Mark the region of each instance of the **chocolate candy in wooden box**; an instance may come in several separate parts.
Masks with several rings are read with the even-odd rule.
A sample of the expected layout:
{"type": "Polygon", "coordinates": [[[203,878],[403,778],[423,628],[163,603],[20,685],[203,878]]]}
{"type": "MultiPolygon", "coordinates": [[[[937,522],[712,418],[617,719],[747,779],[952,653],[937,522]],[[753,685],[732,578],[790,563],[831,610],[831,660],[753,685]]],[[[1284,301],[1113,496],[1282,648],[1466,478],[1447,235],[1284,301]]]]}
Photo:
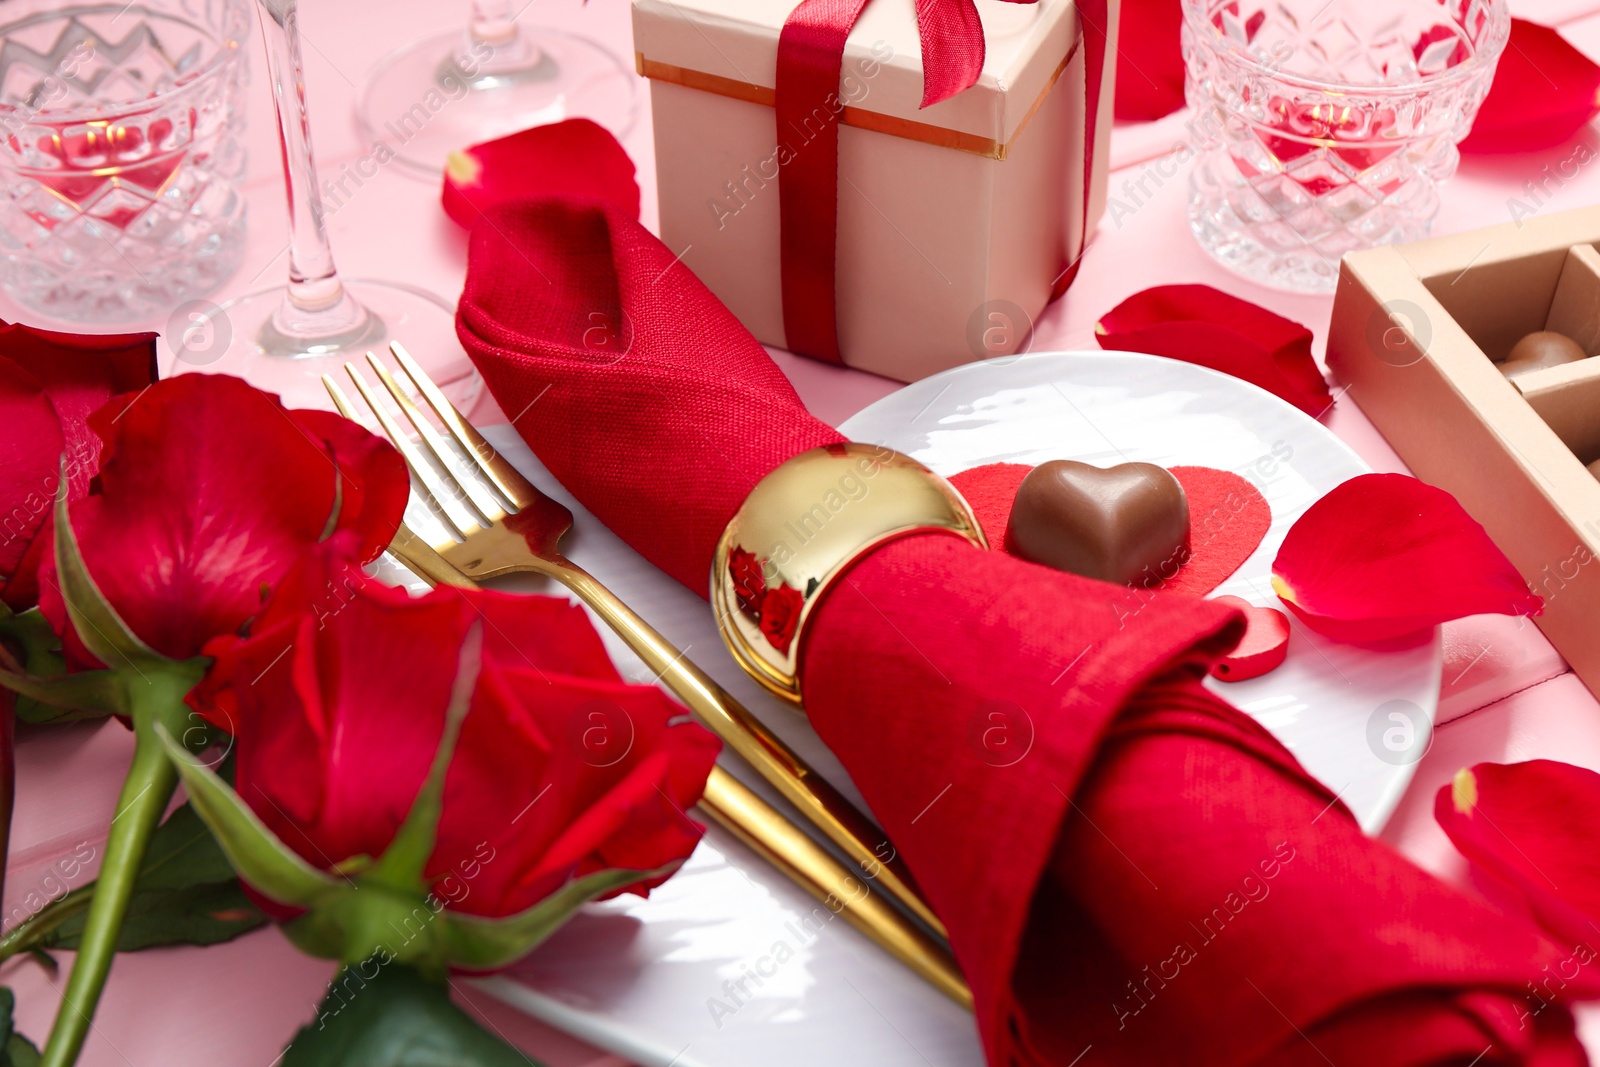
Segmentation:
{"type": "Polygon", "coordinates": [[[1600,693],[1600,357],[1600,207],[1350,254],[1343,261],[1328,342],[1329,368],[1417,476],[1450,491],[1485,528],[1545,602],[1544,614],[1534,619],[1591,690],[1600,693]]]}

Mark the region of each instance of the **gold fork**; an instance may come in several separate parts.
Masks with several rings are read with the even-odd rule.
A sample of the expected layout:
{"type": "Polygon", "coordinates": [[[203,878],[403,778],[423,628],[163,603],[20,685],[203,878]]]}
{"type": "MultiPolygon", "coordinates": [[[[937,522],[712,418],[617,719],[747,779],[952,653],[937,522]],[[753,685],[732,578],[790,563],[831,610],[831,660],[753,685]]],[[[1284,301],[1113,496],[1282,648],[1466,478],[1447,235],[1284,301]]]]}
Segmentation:
{"type": "MultiPolygon", "coordinates": [[[[881,831],[754,716],[592,576],[562,555],[558,541],[572,527],[572,512],[534,487],[460,414],[400,344],[392,345],[401,372],[485,481],[453,474],[450,447],[396,378],[373,353],[366,355],[372,370],[437,463],[438,474],[355,367],[346,364],[348,373],[384,432],[405,457],[418,482],[448,526],[446,538],[430,544],[404,526],[396,539],[396,552],[435,581],[450,581],[453,574],[477,580],[514,572],[533,572],[559,580],[613,628],[671,691],[886,891],[939,936],[946,931],[915,889],[886,841],[876,849],[866,842],[883,840],[881,831]],[[454,515],[444,502],[456,504],[454,515]]],[[[353,407],[331,377],[323,380],[341,413],[355,419],[353,407]]]]}

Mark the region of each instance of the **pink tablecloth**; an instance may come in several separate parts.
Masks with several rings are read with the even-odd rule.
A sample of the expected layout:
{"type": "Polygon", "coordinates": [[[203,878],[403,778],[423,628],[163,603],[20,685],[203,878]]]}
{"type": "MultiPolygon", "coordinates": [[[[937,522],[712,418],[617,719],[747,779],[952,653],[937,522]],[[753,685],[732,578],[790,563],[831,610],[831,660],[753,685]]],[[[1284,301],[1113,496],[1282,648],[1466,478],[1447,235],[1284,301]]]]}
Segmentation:
{"type": "MultiPolygon", "coordinates": [[[[345,274],[393,276],[454,297],[464,271],[465,237],[435,208],[436,188],[390,165],[367,180],[344,168],[367,153],[352,119],[356,89],[381,54],[452,17],[465,17],[465,1],[442,5],[419,0],[312,0],[301,11],[315,139],[323,175],[354,190],[328,221],[345,274]]],[[[222,947],[149,952],[120,957],[82,1062],[87,1067],[271,1065],[296,1028],[311,1016],[332,967],[299,954],[271,929],[222,947]]],[[[1561,759],[1600,769],[1600,707],[1531,624],[1486,616],[1447,627],[1441,731],[1383,838],[1446,878],[1466,878],[1465,867],[1431,819],[1432,795],[1460,766],[1482,760],[1561,759]]],[[[1180,147],[1184,133],[1180,116],[1114,132],[1111,192],[1127,209],[1104,223],[1076,287],[1038,323],[1034,349],[1091,348],[1096,317],[1135,290],[1157,283],[1207,281],[1325,331],[1331,300],[1266,290],[1233,277],[1205,257],[1189,237],[1184,217],[1185,173],[1151,165],[1180,147]]],[[[130,745],[126,731],[111,725],[23,732],[19,761],[19,799],[4,909],[10,917],[60,881],[55,862],[81,845],[99,850],[130,745]]],[[[283,279],[286,230],[272,116],[261,63],[253,48],[249,117],[251,230],[246,261],[223,295],[242,293],[283,279]]],[[[1445,192],[1438,233],[1506,221],[1525,184],[1574,153],[1570,145],[1532,156],[1467,163],[1445,192]]],[[[834,423],[897,387],[892,382],[775,353],[812,410],[834,423]]],[[[519,1015],[468,988],[460,998],[496,1029],[551,1067],[601,1067],[622,1062],[519,1015]]],[[[574,28],[605,41],[621,56],[633,53],[626,0],[542,0],[523,9],[523,22],[574,28]]],[[[42,1037],[55,1009],[61,979],[30,960],[17,960],[0,974],[18,993],[22,1031],[42,1037]]],[[[1600,58],[1600,0],[1512,0],[1518,14],[1559,26],[1579,47],[1600,58]]],[[[1379,471],[1405,469],[1355,405],[1344,401],[1325,422],[1379,471]]],[[[1588,167],[1560,186],[1546,186],[1540,213],[1600,201],[1600,168],[1588,167]]],[[[653,156],[647,105],[625,142],[639,165],[647,224],[654,219],[653,156]]],[[[1584,1013],[1590,1047],[1600,1054],[1600,1015],[1584,1013]]],[[[0,318],[38,321],[0,298],[0,318]]]]}

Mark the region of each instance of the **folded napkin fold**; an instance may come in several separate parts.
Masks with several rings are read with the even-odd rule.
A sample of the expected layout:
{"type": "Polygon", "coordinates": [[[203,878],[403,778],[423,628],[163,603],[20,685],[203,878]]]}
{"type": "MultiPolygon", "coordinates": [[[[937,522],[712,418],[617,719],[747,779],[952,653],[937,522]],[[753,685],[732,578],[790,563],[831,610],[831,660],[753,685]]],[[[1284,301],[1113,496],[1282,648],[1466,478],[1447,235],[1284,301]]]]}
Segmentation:
{"type": "MultiPolygon", "coordinates": [[[[1131,614],[1122,591],[930,533],[887,543],[854,566],[814,612],[801,669],[808,717],[848,769],[946,925],[973,992],[986,1055],[994,1066],[1046,1064],[1578,1064],[1586,1061],[1561,1000],[1600,993],[1590,948],[1552,943],[1528,924],[1436,880],[1361,832],[1350,813],[1262,728],[1199,686],[1205,666],[1239,637],[1238,616],[1208,601],[1158,593],[1131,614]]],[[[763,349],[675,256],[620,206],[546,198],[492,208],[474,228],[457,329],[495,397],[544,464],[587,508],[657,566],[704,596],[715,541],[751,487],[781,461],[841,436],[811,416],[763,349]]]]}

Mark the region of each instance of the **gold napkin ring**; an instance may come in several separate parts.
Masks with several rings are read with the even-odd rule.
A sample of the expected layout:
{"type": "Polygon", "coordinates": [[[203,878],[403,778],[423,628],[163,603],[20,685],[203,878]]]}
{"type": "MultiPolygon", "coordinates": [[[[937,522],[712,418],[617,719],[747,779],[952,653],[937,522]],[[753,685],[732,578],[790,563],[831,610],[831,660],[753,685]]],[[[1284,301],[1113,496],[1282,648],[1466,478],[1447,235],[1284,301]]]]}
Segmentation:
{"type": "Polygon", "coordinates": [[[833,581],[866,552],[890,540],[921,532],[948,532],[987,549],[985,537],[970,507],[951,484],[912,458],[882,446],[846,443],[809,450],[780,465],[758,482],[726,528],[716,548],[711,579],[711,601],[725,642],[740,665],[768,690],[793,703],[800,704],[798,667],[808,616],[833,581]]]}

